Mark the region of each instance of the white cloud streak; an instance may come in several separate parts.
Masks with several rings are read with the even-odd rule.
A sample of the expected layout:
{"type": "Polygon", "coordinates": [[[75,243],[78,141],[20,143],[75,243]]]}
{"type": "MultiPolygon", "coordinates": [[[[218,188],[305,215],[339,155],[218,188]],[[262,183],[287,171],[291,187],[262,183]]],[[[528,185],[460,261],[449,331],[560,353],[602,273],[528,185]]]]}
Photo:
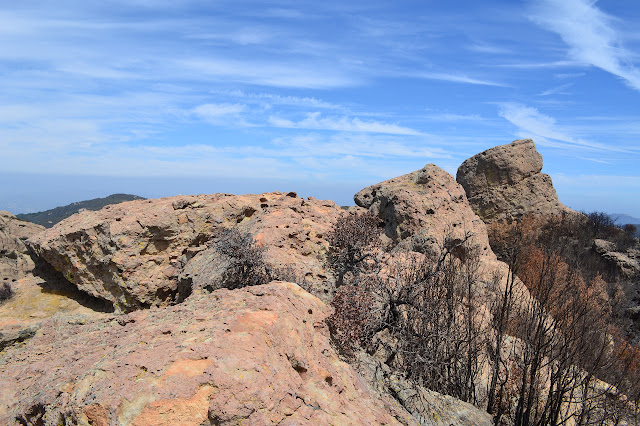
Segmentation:
{"type": "Polygon", "coordinates": [[[319,112],[309,113],[306,118],[300,121],[296,122],[287,119],[276,117],[270,117],[269,122],[272,126],[283,128],[307,129],[353,132],[378,133],[402,135],[422,135],[419,131],[406,127],[399,126],[394,124],[388,124],[375,121],[363,121],[358,118],[340,117],[331,117],[323,118],[319,112]]]}
{"type": "Polygon", "coordinates": [[[574,84],[572,83],[568,83],[555,87],[551,88],[540,93],[539,96],[547,96],[561,94],[568,94],[568,93],[564,91],[569,88],[574,84]]]}
{"type": "Polygon", "coordinates": [[[622,37],[613,26],[614,19],[597,8],[594,0],[543,0],[537,2],[531,19],[542,27],[558,34],[569,47],[569,55],[573,60],[592,65],[621,78],[631,87],[640,92],[640,71],[632,63],[633,55],[622,46],[622,37]]]}
{"type": "Polygon", "coordinates": [[[228,104],[225,103],[221,104],[205,104],[195,107],[192,111],[197,117],[211,124],[217,125],[222,124],[228,124],[228,119],[241,120],[239,114],[246,110],[246,106],[239,104],[228,104]]]}
{"type": "Polygon", "coordinates": [[[462,74],[450,73],[441,73],[421,72],[410,76],[417,78],[432,80],[445,81],[456,83],[500,87],[508,87],[508,85],[501,83],[493,81],[474,78],[462,74]]]}
{"type": "Polygon", "coordinates": [[[617,148],[613,146],[588,141],[571,136],[567,131],[557,124],[555,119],[551,117],[541,113],[535,108],[516,103],[502,103],[499,109],[499,115],[509,121],[519,129],[518,135],[522,137],[532,137],[541,143],[550,146],[561,148],[578,148],[590,150],[598,150],[620,152],[629,152],[626,150],[617,148]]]}

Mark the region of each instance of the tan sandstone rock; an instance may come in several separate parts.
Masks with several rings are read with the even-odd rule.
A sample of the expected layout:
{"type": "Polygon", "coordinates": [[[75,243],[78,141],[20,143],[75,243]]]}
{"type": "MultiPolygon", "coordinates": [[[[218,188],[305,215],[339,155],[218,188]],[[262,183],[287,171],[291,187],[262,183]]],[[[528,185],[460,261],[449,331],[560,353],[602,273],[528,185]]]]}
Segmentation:
{"type": "Polygon", "coordinates": [[[127,315],[111,316],[82,323],[59,317],[48,320],[34,338],[21,347],[9,348],[0,358],[0,424],[160,425],[245,424],[263,425],[272,424],[418,424],[394,399],[375,393],[352,367],[341,360],[329,343],[328,332],[324,320],[332,309],[293,283],[274,282],[270,284],[235,290],[220,289],[209,295],[193,296],[180,305],[133,312],[127,315]]]}
{"type": "Polygon", "coordinates": [[[290,266],[297,276],[304,277],[311,288],[320,291],[322,284],[328,279],[320,258],[328,245],[323,237],[342,210],[333,202],[299,198],[295,193],[275,192],[255,195],[241,195],[219,194],[192,196],[181,196],[151,200],[138,200],[105,207],[99,211],[87,211],[71,216],[28,242],[35,252],[58,270],[81,290],[95,297],[111,302],[117,310],[126,311],[152,306],[166,305],[183,299],[192,291],[179,283],[191,283],[201,268],[192,267],[186,281],[178,279],[191,259],[197,261],[198,253],[208,248],[208,243],[221,230],[237,226],[253,234],[258,242],[267,248],[266,259],[276,267],[290,266]]]}
{"type": "Polygon", "coordinates": [[[24,240],[41,232],[46,228],[36,224],[18,219],[10,213],[5,211],[0,211],[0,285],[4,282],[14,282],[20,279],[33,270],[34,263],[29,255],[28,255],[24,240]]]}
{"type": "Polygon", "coordinates": [[[496,259],[489,245],[485,224],[471,209],[463,189],[450,174],[433,164],[428,164],[423,169],[367,187],[353,196],[357,205],[366,208],[384,220],[386,235],[395,241],[412,250],[427,253],[438,253],[448,237],[450,241],[463,240],[466,235],[471,235],[470,243],[478,247],[484,257],[496,259]]]}
{"type": "Polygon", "coordinates": [[[462,186],[475,213],[488,223],[515,219],[525,214],[550,215],[565,213],[575,213],[560,203],[550,177],[546,174],[541,173],[543,164],[541,155],[537,152],[534,142],[529,138],[488,149],[464,161],[457,171],[456,179],[462,186]]]}

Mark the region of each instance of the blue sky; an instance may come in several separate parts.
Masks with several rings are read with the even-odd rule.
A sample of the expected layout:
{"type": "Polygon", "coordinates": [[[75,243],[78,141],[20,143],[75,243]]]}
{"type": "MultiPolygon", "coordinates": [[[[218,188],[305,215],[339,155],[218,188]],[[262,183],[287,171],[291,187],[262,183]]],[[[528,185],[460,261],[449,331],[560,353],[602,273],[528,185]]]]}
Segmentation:
{"type": "Polygon", "coordinates": [[[453,174],[463,160],[480,151],[521,138],[534,138],[562,202],[576,209],[640,214],[640,4],[637,0],[433,1],[174,1],[156,0],[35,2],[0,1],[0,175],[0,208],[16,213],[41,210],[74,201],[122,191],[152,197],[184,193],[290,191],[351,205],[353,193],[366,186],[435,163],[453,174]]]}

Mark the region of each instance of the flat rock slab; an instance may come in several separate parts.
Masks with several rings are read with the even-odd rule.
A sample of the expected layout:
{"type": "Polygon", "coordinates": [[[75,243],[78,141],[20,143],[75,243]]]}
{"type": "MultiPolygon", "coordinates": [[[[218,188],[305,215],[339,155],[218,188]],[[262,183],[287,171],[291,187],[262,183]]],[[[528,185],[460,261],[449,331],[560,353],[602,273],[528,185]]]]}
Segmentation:
{"type": "Polygon", "coordinates": [[[124,315],[112,315],[81,324],[64,318],[54,318],[44,323],[36,335],[23,346],[8,349],[0,358],[0,424],[186,425],[277,424],[416,424],[414,419],[393,399],[377,395],[350,366],[341,360],[329,343],[328,331],[323,321],[332,309],[293,283],[273,282],[271,284],[235,290],[220,289],[209,295],[190,298],[180,305],[139,311],[124,315]]]}

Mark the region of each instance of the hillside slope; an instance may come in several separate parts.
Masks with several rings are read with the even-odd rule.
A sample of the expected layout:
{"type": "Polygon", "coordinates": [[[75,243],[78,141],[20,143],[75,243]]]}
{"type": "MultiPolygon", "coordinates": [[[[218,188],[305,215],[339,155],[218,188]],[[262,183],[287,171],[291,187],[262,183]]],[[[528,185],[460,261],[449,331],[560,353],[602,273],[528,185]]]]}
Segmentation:
{"type": "Polygon", "coordinates": [[[41,212],[22,214],[15,215],[20,219],[41,225],[48,228],[78,212],[86,210],[95,211],[99,210],[108,205],[117,204],[127,201],[145,199],[142,197],[129,194],[113,194],[106,197],[76,202],[63,206],[41,212]]]}

